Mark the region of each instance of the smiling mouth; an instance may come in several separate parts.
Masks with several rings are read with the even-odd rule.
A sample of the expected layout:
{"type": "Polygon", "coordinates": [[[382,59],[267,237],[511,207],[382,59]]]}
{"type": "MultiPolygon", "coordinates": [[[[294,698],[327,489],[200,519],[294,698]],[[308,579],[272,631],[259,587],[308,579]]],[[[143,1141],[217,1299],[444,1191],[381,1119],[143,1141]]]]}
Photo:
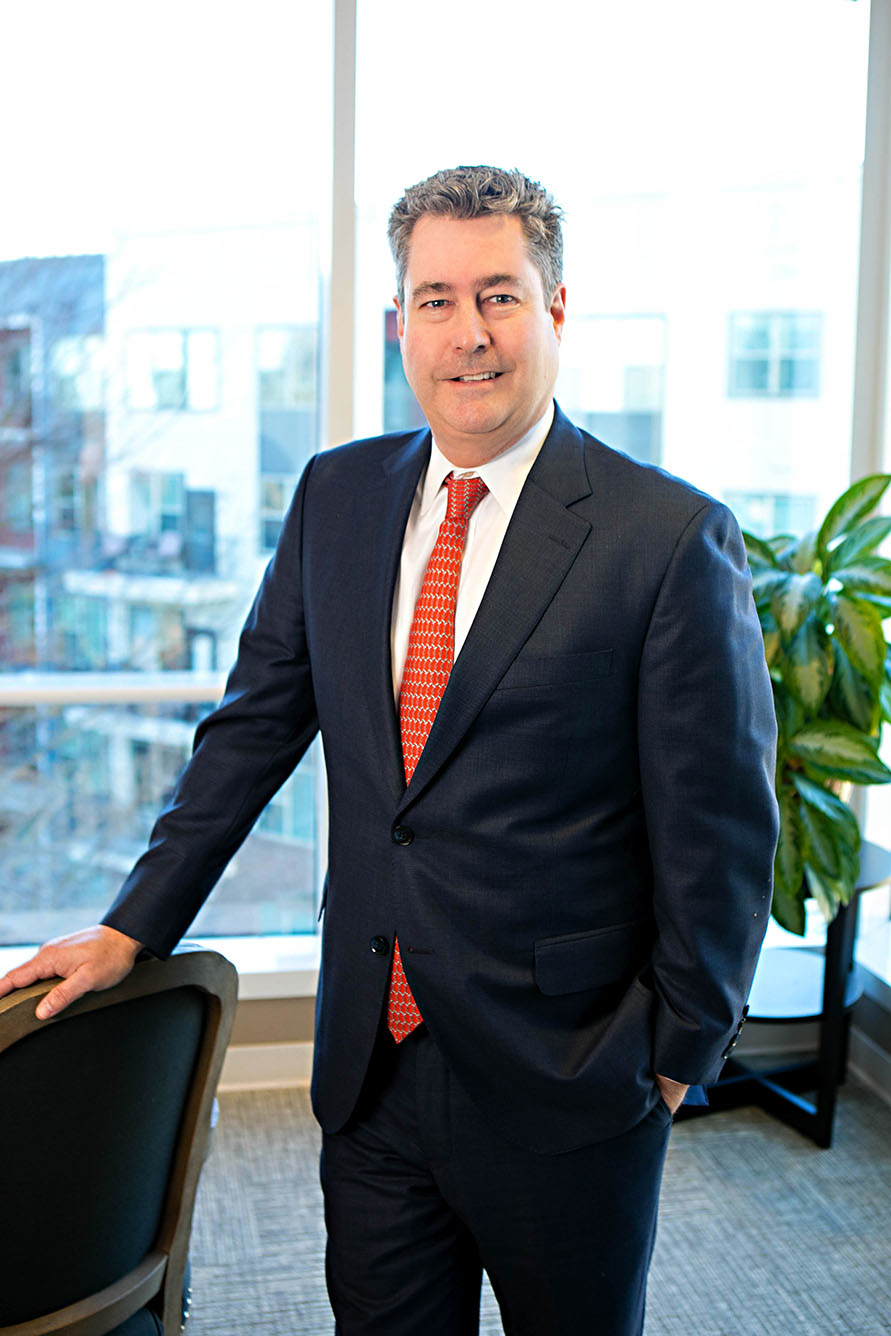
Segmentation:
{"type": "Polygon", "coordinates": [[[499,377],[503,373],[496,371],[488,371],[479,373],[463,375],[450,378],[453,382],[460,383],[473,383],[493,380],[499,377]]]}

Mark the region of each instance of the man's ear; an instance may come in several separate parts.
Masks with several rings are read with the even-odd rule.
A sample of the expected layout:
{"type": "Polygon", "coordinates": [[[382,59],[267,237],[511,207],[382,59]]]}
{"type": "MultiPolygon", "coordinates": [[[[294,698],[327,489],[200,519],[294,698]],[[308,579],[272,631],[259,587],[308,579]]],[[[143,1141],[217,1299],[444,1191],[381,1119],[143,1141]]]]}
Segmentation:
{"type": "Polygon", "coordinates": [[[561,342],[566,316],[565,308],[566,292],[565,285],[561,284],[555,290],[548,309],[553,322],[555,332],[558,342],[561,342]]]}
{"type": "Polygon", "coordinates": [[[404,335],[404,318],[403,309],[397,294],[393,298],[397,311],[397,331],[398,337],[401,341],[404,335]]]}

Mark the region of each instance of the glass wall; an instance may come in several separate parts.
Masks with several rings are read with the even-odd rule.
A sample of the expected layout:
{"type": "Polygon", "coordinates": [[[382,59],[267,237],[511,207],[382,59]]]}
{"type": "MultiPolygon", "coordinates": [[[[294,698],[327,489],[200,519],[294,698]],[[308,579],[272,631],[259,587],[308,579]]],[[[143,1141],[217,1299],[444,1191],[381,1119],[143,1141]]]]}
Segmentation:
{"type": "MultiPolygon", "coordinates": [[[[231,663],[245,613],[276,539],[284,510],[305,460],[319,448],[321,260],[328,228],[332,65],[330,8],[259,0],[249,11],[204,4],[84,2],[18,6],[3,22],[6,51],[0,98],[5,124],[19,127],[4,146],[0,263],[0,651],[3,669],[107,674],[222,671],[231,663]]],[[[3,714],[0,822],[0,918],[3,941],[32,940],[87,922],[104,909],[139,852],[152,820],[188,754],[198,707],[175,703],[150,706],[37,706],[3,714]]],[[[313,931],[318,877],[315,760],[311,755],[268,811],[198,924],[199,930],[230,933],[313,931]]]]}

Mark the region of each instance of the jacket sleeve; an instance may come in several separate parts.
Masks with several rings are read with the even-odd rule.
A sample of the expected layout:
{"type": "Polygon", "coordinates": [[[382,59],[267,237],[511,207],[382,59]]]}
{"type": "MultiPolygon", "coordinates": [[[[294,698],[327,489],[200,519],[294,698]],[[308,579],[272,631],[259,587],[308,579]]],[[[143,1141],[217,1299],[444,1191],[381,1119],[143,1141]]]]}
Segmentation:
{"type": "Polygon", "coordinates": [[[688,522],[668,564],[651,617],[640,666],[638,715],[641,782],[653,871],[656,936],[652,957],[654,1070],[676,1080],[696,1084],[714,1081],[739,1027],[769,915],[777,823],[774,783],[776,732],[772,695],[742,541],[734,518],[725,506],[709,501],[688,522]]]}
{"type": "Polygon", "coordinates": [[[285,519],[276,551],[267,569],[240,636],[238,654],[221,703],[197,728],[192,755],[152,830],[148,847],[136,864],[102,922],[143,942],[157,956],[166,957],[182,936],[268,801],[293,771],[318,730],[301,593],[301,556],[303,511],[312,462],[307,467],[285,519]]]}

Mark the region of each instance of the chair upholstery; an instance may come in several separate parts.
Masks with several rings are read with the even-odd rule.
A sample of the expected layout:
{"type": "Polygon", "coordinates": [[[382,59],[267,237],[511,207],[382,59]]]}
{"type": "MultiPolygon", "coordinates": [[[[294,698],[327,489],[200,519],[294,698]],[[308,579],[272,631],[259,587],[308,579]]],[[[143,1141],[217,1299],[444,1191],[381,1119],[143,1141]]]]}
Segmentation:
{"type": "Polygon", "coordinates": [[[51,1021],[37,1022],[33,1011],[55,981],[46,981],[0,1000],[0,1194],[6,1222],[0,1247],[0,1336],[106,1336],[171,1336],[181,1330],[183,1284],[195,1194],[210,1127],[211,1105],[234,1015],[237,976],[232,965],[216,952],[186,948],[164,962],[146,958],[114,989],[86,996],[51,1021]]]}

